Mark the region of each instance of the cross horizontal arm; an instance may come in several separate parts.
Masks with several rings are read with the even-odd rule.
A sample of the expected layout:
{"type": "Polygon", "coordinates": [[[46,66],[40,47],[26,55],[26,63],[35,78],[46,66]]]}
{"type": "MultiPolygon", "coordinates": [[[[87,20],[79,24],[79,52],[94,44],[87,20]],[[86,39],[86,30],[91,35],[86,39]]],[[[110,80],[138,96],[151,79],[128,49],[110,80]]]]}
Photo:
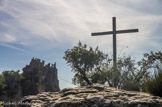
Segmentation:
{"type": "Polygon", "coordinates": [[[122,33],[129,33],[138,32],[138,29],[130,29],[126,30],[120,30],[116,31],[117,34],[122,33]]]}
{"type": "Polygon", "coordinates": [[[108,31],[110,32],[101,32],[91,33],[92,37],[93,36],[106,35],[113,34],[113,31],[108,31]]]}
{"type": "MultiPolygon", "coordinates": [[[[138,29],[130,29],[126,30],[120,30],[116,31],[116,34],[125,33],[129,33],[138,32],[138,29]]],[[[93,33],[90,35],[94,36],[105,35],[113,34],[113,31],[110,31],[106,32],[99,32],[93,33]]]]}

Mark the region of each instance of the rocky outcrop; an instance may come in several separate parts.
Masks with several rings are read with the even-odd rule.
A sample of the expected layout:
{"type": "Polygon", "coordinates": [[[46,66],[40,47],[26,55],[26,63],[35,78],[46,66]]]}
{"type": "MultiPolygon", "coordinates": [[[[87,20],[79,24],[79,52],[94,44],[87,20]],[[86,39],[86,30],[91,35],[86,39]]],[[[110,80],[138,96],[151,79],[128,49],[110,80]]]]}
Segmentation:
{"type": "Polygon", "coordinates": [[[31,64],[27,65],[24,69],[23,67],[23,77],[26,78],[22,81],[23,95],[23,96],[30,95],[35,95],[41,92],[56,92],[60,91],[59,86],[59,81],[57,77],[57,73],[56,64],[50,64],[50,63],[46,65],[45,65],[44,61],[40,61],[40,59],[35,59],[33,58],[30,63],[31,64]]]}
{"type": "Polygon", "coordinates": [[[45,62],[40,60],[41,59],[33,58],[30,63],[30,64],[23,68],[23,73],[21,74],[20,75],[19,71],[5,71],[3,75],[4,75],[5,81],[6,86],[5,93],[0,94],[0,101],[16,101],[20,100],[23,96],[30,95],[35,95],[42,92],[56,92],[60,91],[59,85],[59,81],[57,75],[57,71],[56,64],[45,64],[45,62]]]}
{"type": "Polygon", "coordinates": [[[25,107],[28,105],[29,107],[29,105],[33,107],[162,107],[162,98],[145,93],[139,92],[129,91],[121,90],[114,88],[113,88],[99,84],[93,84],[95,85],[81,87],[73,88],[66,88],[59,92],[42,92],[42,93],[35,96],[27,96],[22,99],[22,103],[23,102],[20,106],[25,107]]]}

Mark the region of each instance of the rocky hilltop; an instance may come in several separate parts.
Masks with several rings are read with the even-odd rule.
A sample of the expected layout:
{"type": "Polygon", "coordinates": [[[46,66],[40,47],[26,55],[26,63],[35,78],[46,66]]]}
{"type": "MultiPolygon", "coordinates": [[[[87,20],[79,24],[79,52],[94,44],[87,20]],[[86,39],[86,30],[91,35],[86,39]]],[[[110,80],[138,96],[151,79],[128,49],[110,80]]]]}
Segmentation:
{"type": "Polygon", "coordinates": [[[59,92],[43,92],[35,96],[27,96],[22,99],[23,104],[19,106],[23,107],[29,107],[29,105],[32,107],[162,107],[162,98],[145,93],[139,92],[129,91],[121,90],[114,88],[109,87],[104,85],[98,84],[93,84],[95,85],[87,86],[72,88],[66,88],[59,92]]]}

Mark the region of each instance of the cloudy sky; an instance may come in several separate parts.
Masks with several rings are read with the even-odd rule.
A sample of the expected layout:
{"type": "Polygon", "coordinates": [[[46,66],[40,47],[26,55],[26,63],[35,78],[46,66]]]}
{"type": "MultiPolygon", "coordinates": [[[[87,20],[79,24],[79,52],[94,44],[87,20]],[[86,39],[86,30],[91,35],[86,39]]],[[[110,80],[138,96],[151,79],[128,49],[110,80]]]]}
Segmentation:
{"type": "Polygon", "coordinates": [[[112,17],[116,16],[117,24],[117,30],[131,29],[138,28],[139,32],[138,33],[122,34],[117,35],[117,47],[118,55],[122,55],[124,53],[134,56],[136,59],[140,59],[143,53],[150,52],[151,50],[155,51],[162,50],[162,0],[0,0],[0,72],[7,70],[21,70],[27,63],[28,65],[33,56],[34,57],[44,60],[47,63],[52,63],[56,62],[58,70],[59,79],[61,88],[68,87],[73,87],[74,85],[70,84],[71,80],[74,74],[71,72],[71,68],[67,65],[63,58],[64,53],[67,49],[71,49],[74,45],[78,45],[77,44],[80,39],[81,42],[93,47],[99,46],[99,49],[111,55],[112,55],[112,35],[107,35],[103,36],[93,37],[91,35],[92,32],[107,31],[112,31],[112,17]]]}

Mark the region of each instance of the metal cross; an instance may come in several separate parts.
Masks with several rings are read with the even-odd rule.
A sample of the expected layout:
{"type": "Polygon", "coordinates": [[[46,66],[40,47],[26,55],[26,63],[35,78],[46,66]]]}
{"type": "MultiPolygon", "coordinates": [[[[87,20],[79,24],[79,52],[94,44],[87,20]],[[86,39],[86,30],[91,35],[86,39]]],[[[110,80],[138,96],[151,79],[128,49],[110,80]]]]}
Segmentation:
{"type": "Polygon", "coordinates": [[[113,28],[112,30],[114,31],[102,32],[100,32],[92,33],[92,37],[93,36],[106,35],[113,34],[113,61],[115,65],[116,63],[116,58],[117,60],[116,55],[116,34],[127,33],[139,32],[138,31],[138,29],[134,29],[122,30],[116,30],[116,17],[111,18],[113,19],[113,24],[112,22],[113,28]]]}

